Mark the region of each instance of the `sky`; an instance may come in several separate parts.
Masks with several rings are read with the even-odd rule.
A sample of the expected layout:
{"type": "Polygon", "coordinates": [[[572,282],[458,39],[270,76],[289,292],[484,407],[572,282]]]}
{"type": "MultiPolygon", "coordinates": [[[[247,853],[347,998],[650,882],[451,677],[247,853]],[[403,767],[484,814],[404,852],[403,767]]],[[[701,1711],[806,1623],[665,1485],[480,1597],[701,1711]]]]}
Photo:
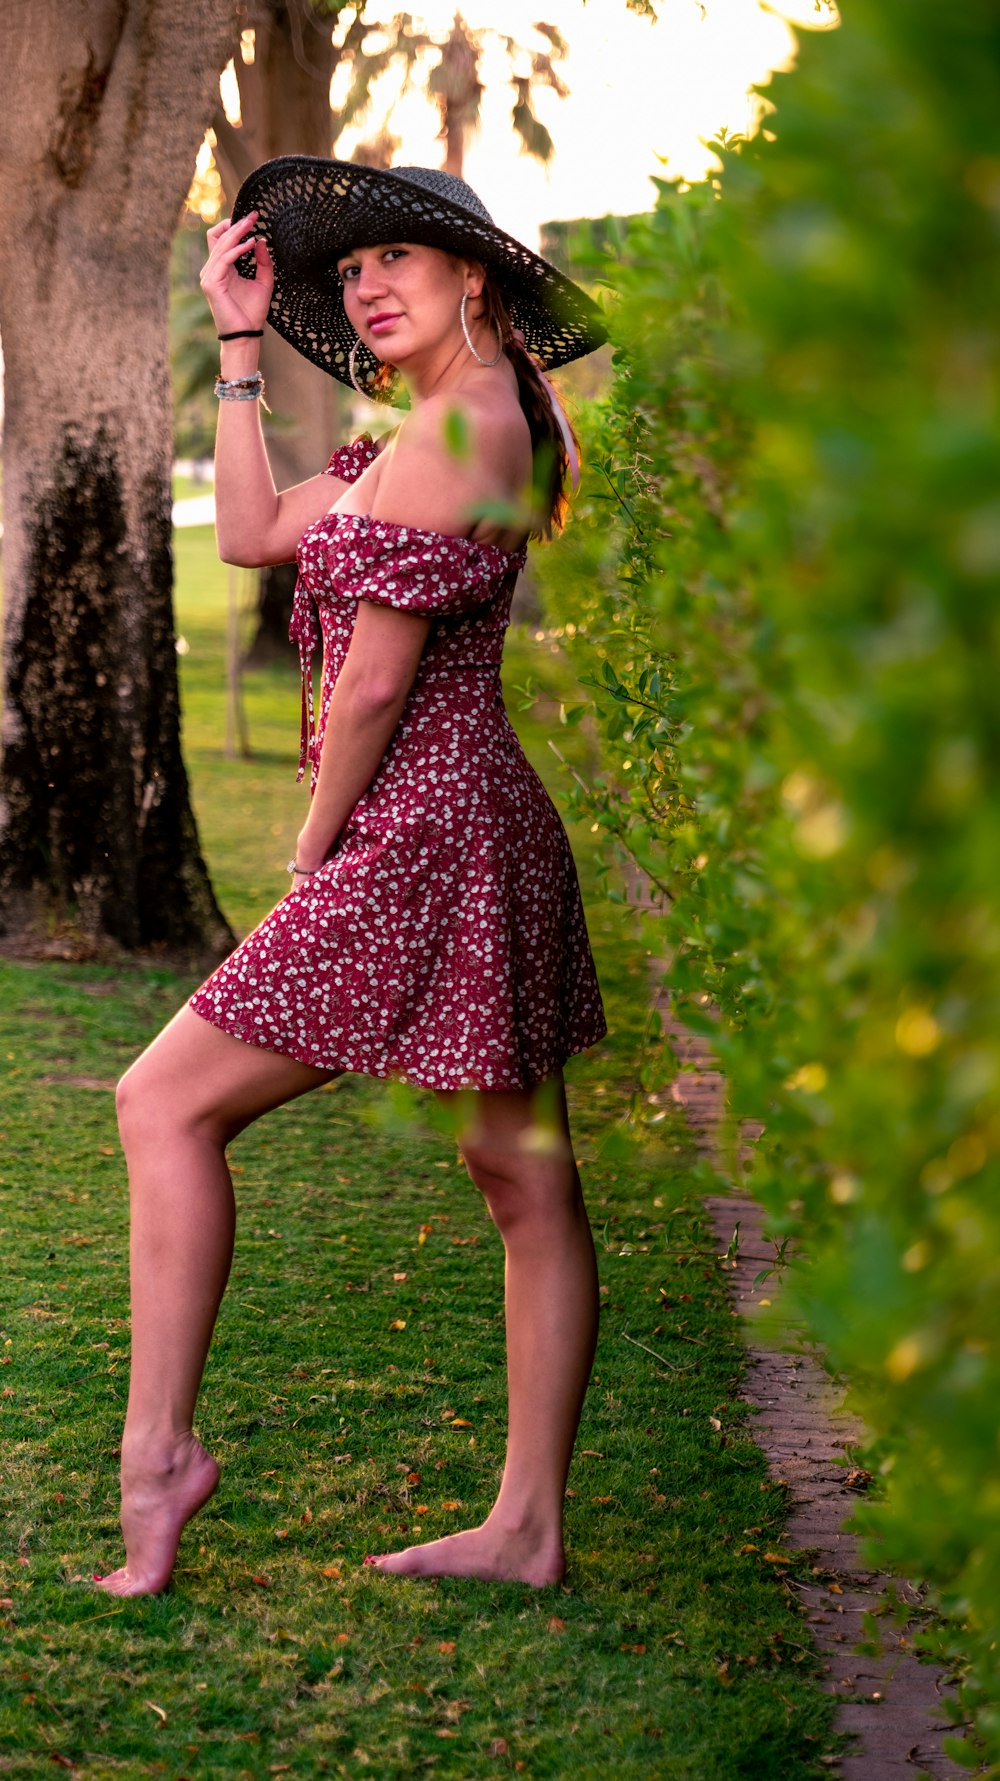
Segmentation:
{"type": "MultiPolygon", "coordinates": [[[[809,28],[829,28],[831,16],[812,0],[703,0],[656,0],[656,23],[628,11],[624,0],[502,0],[503,31],[528,48],[545,46],[533,27],[539,19],[555,26],[569,44],[569,54],[558,66],[571,95],[563,100],[547,89],[539,90],[534,107],[554,138],[555,152],[548,166],[520,153],[510,125],[509,69],[493,27],[497,14],[496,0],[462,0],[461,13],[473,29],[486,31],[487,46],[480,74],[485,86],[481,130],[467,153],[466,175],[499,225],[535,246],[539,224],[547,220],[640,212],[654,204],[653,175],[692,182],[703,179],[717,163],[704,143],[724,127],[736,134],[753,128],[758,111],[747,90],[794,60],[796,36],[788,20],[809,28]]],[[[417,92],[392,101],[399,78],[389,75],[376,87],[369,117],[341,136],[336,153],[347,159],[357,143],[374,134],[389,107],[389,128],[402,142],[394,164],[441,165],[437,112],[417,92]]],[[[413,11],[414,22],[440,34],[448,31],[457,0],[427,0],[413,11]]]]}

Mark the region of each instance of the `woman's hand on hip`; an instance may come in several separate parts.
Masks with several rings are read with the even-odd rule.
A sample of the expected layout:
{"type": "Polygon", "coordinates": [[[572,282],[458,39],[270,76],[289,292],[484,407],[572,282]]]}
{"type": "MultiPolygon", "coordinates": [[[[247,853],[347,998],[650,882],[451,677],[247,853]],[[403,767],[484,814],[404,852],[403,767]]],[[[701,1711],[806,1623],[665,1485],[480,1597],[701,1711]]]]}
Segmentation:
{"type": "Polygon", "coordinates": [[[235,225],[226,217],[207,231],[209,255],[200,275],[200,283],[220,334],[247,328],[262,328],[266,320],[274,287],[274,267],[266,243],[253,235],[258,213],[253,211],[235,225]],[[255,258],[256,276],[252,281],[241,277],[235,267],[236,259],[252,248],[255,258]]]}

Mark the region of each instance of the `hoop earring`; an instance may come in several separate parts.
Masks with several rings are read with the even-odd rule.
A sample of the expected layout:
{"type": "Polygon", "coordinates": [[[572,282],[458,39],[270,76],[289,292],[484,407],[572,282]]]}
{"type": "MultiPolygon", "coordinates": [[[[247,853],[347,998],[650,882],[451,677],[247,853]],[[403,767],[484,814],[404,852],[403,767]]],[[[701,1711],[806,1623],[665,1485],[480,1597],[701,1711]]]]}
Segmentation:
{"type": "Polygon", "coordinates": [[[486,367],[495,366],[503,355],[504,345],[502,337],[498,337],[498,351],[493,359],[484,359],[477,350],[471,338],[466,318],[466,309],[469,296],[469,292],[465,291],[462,296],[460,308],[460,320],[466,343],[474,358],[482,365],[486,367]]]}
{"type": "Polygon", "coordinates": [[[361,344],[360,339],[357,335],[348,356],[348,372],[351,385],[359,395],[373,401],[378,400],[369,388],[358,383],[356,375],[356,355],[361,344]]]}

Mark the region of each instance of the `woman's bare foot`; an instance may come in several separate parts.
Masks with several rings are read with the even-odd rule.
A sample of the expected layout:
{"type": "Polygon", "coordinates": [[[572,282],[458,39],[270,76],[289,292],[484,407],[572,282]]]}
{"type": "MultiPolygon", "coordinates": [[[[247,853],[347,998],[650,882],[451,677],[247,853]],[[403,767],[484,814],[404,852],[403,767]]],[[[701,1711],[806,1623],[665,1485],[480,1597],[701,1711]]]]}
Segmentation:
{"type": "Polygon", "coordinates": [[[126,1546],[126,1564],[103,1578],[94,1577],[100,1588],[113,1595],[128,1596],[159,1592],[165,1588],[171,1576],[183,1527],[215,1492],[220,1476],[219,1467],[193,1434],[186,1436],[168,1452],[123,1455],[121,1524],[126,1546]]]}
{"type": "Polygon", "coordinates": [[[492,1528],[488,1521],[481,1526],[391,1554],[365,1558],[365,1564],[390,1573],[415,1576],[445,1576],[468,1577],[488,1581],[518,1581],[541,1587],[559,1582],[566,1567],[561,1542],[541,1542],[536,1538],[492,1528]]]}

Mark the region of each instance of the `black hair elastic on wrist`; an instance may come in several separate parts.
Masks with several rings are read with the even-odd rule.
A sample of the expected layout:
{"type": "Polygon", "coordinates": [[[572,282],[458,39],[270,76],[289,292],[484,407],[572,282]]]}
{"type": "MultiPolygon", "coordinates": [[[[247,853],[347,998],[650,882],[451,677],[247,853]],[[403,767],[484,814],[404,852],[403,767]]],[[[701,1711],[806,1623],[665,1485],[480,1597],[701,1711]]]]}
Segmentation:
{"type": "Polygon", "coordinates": [[[220,334],[216,337],[220,341],[227,341],[239,338],[256,338],[263,337],[264,329],[249,329],[220,334]]]}

